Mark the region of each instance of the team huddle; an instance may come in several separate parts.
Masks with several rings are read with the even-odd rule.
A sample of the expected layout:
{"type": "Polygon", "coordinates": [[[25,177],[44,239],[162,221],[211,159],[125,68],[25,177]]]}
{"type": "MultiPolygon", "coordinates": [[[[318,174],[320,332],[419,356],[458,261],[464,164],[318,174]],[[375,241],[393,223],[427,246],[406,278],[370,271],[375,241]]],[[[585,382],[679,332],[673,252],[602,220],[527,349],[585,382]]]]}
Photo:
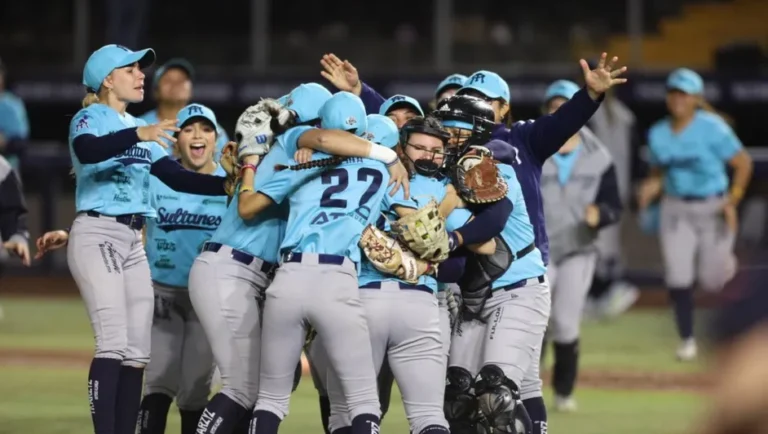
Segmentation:
{"type": "MultiPolygon", "coordinates": [[[[192,103],[180,110],[176,119],[148,123],[125,112],[128,104],[143,101],[144,69],[156,60],[152,49],[133,51],[112,44],[95,51],[85,65],[84,81],[88,94],[70,126],[69,142],[76,181],[77,216],[70,229],[46,233],[37,243],[42,252],[67,245],[68,264],[89,312],[97,349],[89,373],[89,398],[95,433],[162,433],[174,398],[181,414],[182,434],[277,433],[299,381],[302,351],[309,360],[326,433],[375,434],[387,409],[393,380],[397,381],[412,433],[545,433],[547,429],[539,367],[553,303],[547,271],[550,257],[541,193],[549,172],[545,162],[584,127],[608,89],[625,81],[622,69],[604,54],[593,71],[582,61],[585,87],[558,83],[547,101],[559,98],[564,104],[539,119],[508,126],[510,89],[499,75],[489,71],[450,76],[437,87],[435,111],[426,114],[417,101],[402,94],[385,99],[359,79],[352,65],[331,55],[323,56],[324,76],[340,90],[333,94],[317,83],[303,83],[281,98],[261,100],[239,116],[232,142],[227,143],[211,108],[192,103]],[[214,368],[220,372],[222,388],[209,400],[214,368]]],[[[592,231],[618,220],[619,209],[598,209],[592,231]]],[[[555,249],[553,261],[564,255],[555,249]]]]}

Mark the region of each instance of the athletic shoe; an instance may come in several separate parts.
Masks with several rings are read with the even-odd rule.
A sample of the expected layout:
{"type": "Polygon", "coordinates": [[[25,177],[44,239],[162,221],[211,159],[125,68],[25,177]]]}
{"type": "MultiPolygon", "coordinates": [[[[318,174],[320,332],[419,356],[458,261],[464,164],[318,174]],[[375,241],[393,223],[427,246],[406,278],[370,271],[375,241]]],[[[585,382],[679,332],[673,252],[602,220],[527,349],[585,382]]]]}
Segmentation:
{"type": "Polygon", "coordinates": [[[627,311],[639,298],[640,292],[636,286],[628,283],[619,281],[611,285],[608,293],[604,300],[601,300],[599,304],[600,316],[606,318],[615,318],[627,311]]]}
{"type": "Polygon", "coordinates": [[[696,342],[694,338],[688,338],[690,339],[683,340],[678,347],[677,352],[677,359],[684,362],[691,361],[695,360],[697,356],[698,351],[696,342]]]}
{"type": "Polygon", "coordinates": [[[557,395],[555,397],[555,402],[554,407],[555,411],[567,413],[571,413],[577,411],[577,406],[576,402],[573,397],[565,397],[557,395]]]}

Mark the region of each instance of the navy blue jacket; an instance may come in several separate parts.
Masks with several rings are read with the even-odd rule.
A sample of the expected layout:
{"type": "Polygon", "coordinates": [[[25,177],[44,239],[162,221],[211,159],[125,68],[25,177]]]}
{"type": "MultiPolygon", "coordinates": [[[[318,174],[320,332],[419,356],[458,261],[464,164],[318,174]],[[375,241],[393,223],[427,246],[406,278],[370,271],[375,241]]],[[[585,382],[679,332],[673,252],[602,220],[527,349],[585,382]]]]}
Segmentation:
{"type": "MultiPolygon", "coordinates": [[[[551,156],[572,136],[584,126],[599,108],[602,96],[596,101],[591,99],[586,89],[583,88],[553,114],[543,116],[535,120],[522,121],[515,123],[511,129],[502,124],[498,124],[492,134],[492,141],[487,145],[497,160],[514,168],[521,186],[529,216],[535,232],[535,243],[541,252],[545,264],[548,264],[549,251],[543,211],[543,204],[540,191],[540,181],[543,163],[551,156]]],[[[385,99],[369,86],[363,83],[360,96],[368,113],[377,113],[385,99]]]]}

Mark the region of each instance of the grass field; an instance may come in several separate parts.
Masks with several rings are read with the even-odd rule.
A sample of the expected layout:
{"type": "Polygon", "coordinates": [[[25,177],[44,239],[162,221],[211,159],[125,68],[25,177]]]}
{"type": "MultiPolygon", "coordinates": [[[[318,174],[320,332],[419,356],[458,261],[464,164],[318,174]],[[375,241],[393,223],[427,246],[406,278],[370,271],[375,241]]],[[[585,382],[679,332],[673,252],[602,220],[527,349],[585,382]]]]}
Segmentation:
{"type": "MultiPolygon", "coordinates": [[[[91,432],[86,396],[86,367],[79,365],[45,364],[38,361],[34,364],[7,363],[14,350],[65,351],[82,351],[86,353],[92,349],[92,337],[82,304],[74,299],[32,299],[13,298],[0,300],[7,316],[0,323],[0,392],[0,434],[25,434],[84,433],[91,432]]],[[[627,433],[684,433],[701,409],[705,396],[690,392],[656,390],[581,388],[576,391],[580,411],[573,414],[550,413],[549,432],[576,434],[627,433]]],[[[675,340],[671,320],[665,312],[640,311],[632,312],[613,322],[602,324],[585,324],[582,347],[582,370],[593,378],[601,372],[662,373],[679,376],[695,375],[704,369],[703,364],[680,364],[674,361],[675,340]]],[[[292,399],[291,412],[281,429],[284,434],[320,432],[316,396],[309,379],[305,378],[292,399]]],[[[398,395],[381,429],[384,434],[404,434],[409,432],[398,395]]],[[[167,433],[179,433],[177,414],[172,410],[167,433]]],[[[547,403],[552,400],[547,391],[547,403]]]]}

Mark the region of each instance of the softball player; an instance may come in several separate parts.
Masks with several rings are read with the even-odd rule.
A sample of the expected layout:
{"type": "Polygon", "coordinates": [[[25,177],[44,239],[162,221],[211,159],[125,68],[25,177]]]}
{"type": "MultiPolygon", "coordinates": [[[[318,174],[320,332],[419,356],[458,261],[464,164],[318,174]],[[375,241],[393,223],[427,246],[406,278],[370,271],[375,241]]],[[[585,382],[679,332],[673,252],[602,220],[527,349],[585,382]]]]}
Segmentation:
{"type": "Polygon", "coordinates": [[[702,78],[694,71],[683,68],[672,72],[667,79],[667,106],[670,116],[652,125],[648,136],[650,155],[651,174],[641,187],[638,200],[641,211],[649,206],[654,199],[661,195],[660,226],[661,247],[665,265],[666,283],[669,290],[681,343],[677,350],[677,358],[684,361],[696,358],[697,347],[693,334],[693,300],[692,289],[695,282],[707,291],[718,291],[735,273],[735,259],[732,252],[737,223],[736,208],[743,196],[752,174],[752,160],[731,128],[718,115],[700,110],[704,88],[702,78]],[[725,164],[734,169],[730,190],[725,164]]]}
{"type": "MultiPolygon", "coordinates": [[[[440,307],[435,296],[439,284],[433,276],[423,275],[416,285],[381,274],[364,259],[359,278],[360,288],[370,332],[375,365],[378,372],[386,358],[400,387],[412,433],[435,432],[447,432],[448,425],[442,410],[445,380],[446,355],[444,342],[450,338],[450,332],[442,329],[450,327],[450,320],[443,324],[440,307]]],[[[441,211],[447,213],[446,229],[452,231],[463,225],[472,215],[465,209],[452,209],[458,202],[455,189],[448,189],[443,181],[435,178],[441,165],[446,142],[450,136],[435,118],[412,118],[402,129],[402,154],[412,176],[411,189],[414,199],[412,203],[398,202],[394,208],[383,207],[382,212],[390,218],[395,219],[408,213],[408,208],[424,207],[430,200],[440,201],[441,211]],[[425,169],[432,166],[434,170],[425,169]]],[[[344,399],[332,370],[328,370],[331,411],[330,432],[350,424],[345,411],[344,399]]],[[[491,242],[486,246],[476,246],[477,250],[490,254],[495,250],[495,243],[491,242]]],[[[396,132],[394,124],[390,122],[392,130],[396,132]]]]}
{"type": "MultiPolygon", "coordinates": [[[[210,346],[190,301],[188,290],[189,271],[204,242],[208,240],[221,222],[227,206],[226,196],[210,197],[176,193],[154,177],[149,185],[159,217],[147,221],[145,246],[155,293],[155,305],[151,341],[151,358],[145,373],[144,397],[142,401],[139,425],[141,434],[164,434],[167,416],[172,399],[176,398],[181,418],[181,434],[194,434],[199,420],[208,401],[213,364],[210,346]]],[[[226,172],[212,159],[217,140],[216,117],[210,108],[197,104],[192,104],[180,109],[178,121],[181,131],[176,134],[177,141],[174,151],[179,155],[182,166],[193,171],[224,176],[226,172]]]]}
{"type": "MultiPolygon", "coordinates": [[[[190,299],[211,346],[216,364],[221,374],[222,388],[210,401],[199,419],[197,433],[231,434],[240,423],[250,421],[252,408],[258,396],[261,341],[261,305],[264,291],[269,284],[278,260],[278,249],[285,233],[287,210],[285,206],[272,206],[257,215],[242,220],[239,211],[242,187],[224,214],[220,225],[209,241],[203,245],[202,252],[192,266],[189,285],[190,299]]],[[[312,84],[299,86],[281,100],[294,111],[300,122],[311,123],[317,120],[319,108],[331,95],[324,87],[312,84]]],[[[259,166],[257,181],[268,180],[274,175],[274,165],[288,159],[279,147],[273,147],[259,166]]],[[[259,158],[249,157],[243,168],[254,170],[259,158]]],[[[249,139],[241,136],[240,141],[249,139]]]]}
{"type": "Polygon", "coordinates": [[[83,82],[88,90],[81,109],[70,123],[69,145],[76,179],[76,217],[70,232],[67,256],[69,268],[84,300],[95,336],[96,352],[89,371],[89,396],[95,433],[131,433],[135,431],[141,395],[143,370],[149,360],[153,297],[151,279],[141,234],[145,218],[153,218],[157,215],[150,202],[150,173],[157,176],[174,190],[207,195],[220,195],[223,191],[223,178],[188,171],[172,160],[157,143],[164,138],[176,142],[165,130],[178,131],[175,120],[148,125],[125,112],[127,105],[143,100],[144,75],[140,69],[151,65],[155,58],[154,50],[149,49],[133,52],[120,45],[107,45],[95,51],[85,64],[83,82]]]}
{"type": "Polygon", "coordinates": [[[385,100],[379,109],[379,114],[386,116],[393,120],[398,128],[402,128],[405,123],[411,119],[418,116],[424,117],[424,113],[418,102],[414,98],[404,95],[395,95],[385,100]]]}
{"type": "MultiPolygon", "coordinates": [[[[360,261],[360,250],[357,243],[364,227],[378,219],[378,204],[387,197],[385,189],[390,177],[383,164],[369,159],[348,159],[332,169],[323,171],[319,176],[316,170],[286,171],[255,189],[276,203],[281,203],[289,196],[290,210],[285,239],[281,246],[282,264],[266,293],[262,334],[263,346],[259,395],[254,412],[255,432],[259,434],[276,433],[280,422],[287,414],[293,368],[299,357],[308,322],[316,329],[333,367],[339,375],[352,419],[352,432],[360,434],[378,430],[379,406],[376,391],[376,382],[368,331],[357,289],[357,265],[360,261]]],[[[321,125],[339,127],[361,136],[365,133],[367,121],[361,100],[348,92],[340,92],[332,97],[321,109],[321,125]]],[[[311,134],[310,127],[297,127],[285,134],[280,142],[288,155],[293,155],[302,144],[323,131],[311,134]]],[[[393,151],[380,147],[388,157],[390,167],[397,167],[397,158],[393,151]]],[[[361,139],[359,148],[377,147],[361,139]]],[[[324,156],[318,153],[313,158],[324,156]]]]}
{"type": "MultiPolygon", "coordinates": [[[[551,255],[547,272],[552,294],[552,306],[548,338],[554,342],[554,367],[552,380],[555,393],[555,409],[562,411],[575,411],[576,403],[572,396],[578,370],[579,342],[579,328],[583,309],[598,259],[597,238],[600,229],[618,222],[622,208],[615,167],[608,151],[589,129],[585,127],[577,134],[567,140],[558,153],[545,162],[542,173],[541,187],[551,255]]],[[[550,85],[545,94],[544,109],[546,115],[554,112],[580,89],[574,82],[559,80],[550,85]]]]}
{"type": "MultiPolygon", "coordinates": [[[[465,314],[455,329],[450,351],[445,398],[445,411],[453,433],[460,433],[480,429],[476,424],[488,424],[484,428],[510,432],[519,432],[523,429],[530,429],[531,421],[520,399],[541,399],[541,381],[539,377],[539,355],[550,312],[550,297],[545,266],[540,252],[534,243],[534,234],[526,209],[520,185],[511,166],[499,163],[498,168],[508,185],[507,197],[500,202],[506,202],[511,210],[497,239],[497,253],[487,260],[468,259],[464,276],[459,282],[465,302],[472,297],[481,303],[472,315],[465,314]],[[494,276],[486,270],[498,269],[494,276]],[[494,264],[492,268],[484,266],[486,262],[494,264]]],[[[493,112],[490,105],[477,98],[456,96],[441,103],[436,113],[453,135],[452,143],[458,152],[448,160],[448,165],[456,164],[455,158],[467,152],[469,146],[493,123],[493,112]]],[[[538,430],[545,433],[546,425],[539,424],[538,430]]]]}
{"type": "Polygon", "coordinates": [[[442,81],[440,82],[435,91],[435,98],[433,104],[433,108],[442,101],[454,95],[462,87],[463,87],[468,77],[461,74],[451,74],[442,81]]]}
{"type": "MultiPolygon", "coordinates": [[[[170,60],[156,69],[152,79],[153,95],[157,103],[157,108],[143,114],[139,118],[150,124],[156,123],[161,119],[172,119],[178,116],[182,107],[188,106],[192,98],[195,71],[190,62],[182,58],[178,58],[170,60]]],[[[219,161],[222,149],[230,139],[222,126],[217,123],[217,138],[214,156],[214,161],[219,161]]],[[[173,155],[173,143],[166,140],[168,155],[173,155]]]]}

